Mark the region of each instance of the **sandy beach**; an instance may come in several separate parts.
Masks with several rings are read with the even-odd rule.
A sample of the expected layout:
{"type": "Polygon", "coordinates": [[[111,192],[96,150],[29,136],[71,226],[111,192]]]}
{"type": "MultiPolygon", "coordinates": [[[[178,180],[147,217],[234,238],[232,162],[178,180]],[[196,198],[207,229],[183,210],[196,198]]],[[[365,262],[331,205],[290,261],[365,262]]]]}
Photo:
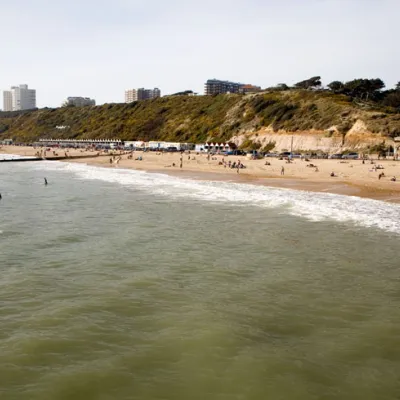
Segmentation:
{"type": "MultiPolygon", "coordinates": [[[[180,168],[181,153],[133,152],[131,160],[128,153],[120,154],[116,152],[114,159],[110,153],[97,156],[98,152],[78,149],[71,149],[67,152],[63,149],[53,149],[47,153],[47,157],[63,157],[67,154],[70,158],[61,161],[84,163],[109,168],[128,168],[153,172],[164,173],[190,179],[232,181],[311,191],[351,195],[371,198],[394,202],[400,202],[400,162],[391,160],[379,160],[373,157],[373,165],[368,159],[364,163],[360,160],[314,159],[307,160],[295,159],[290,163],[276,158],[267,158],[260,160],[252,160],[244,156],[216,156],[208,157],[207,154],[185,153],[182,158],[182,168],[180,168]],[[246,167],[241,169],[231,169],[228,164],[239,161],[246,167]],[[398,179],[395,183],[391,180],[394,176],[398,179]],[[384,173],[383,177],[379,179],[380,173],[384,173]],[[85,157],[76,159],[73,157],[85,157]],[[331,176],[332,171],[335,176],[331,176]]],[[[13,146],[1,146],[0,153],[27,156],[34,156],[38,150],[31,147],[13,146]]]]}

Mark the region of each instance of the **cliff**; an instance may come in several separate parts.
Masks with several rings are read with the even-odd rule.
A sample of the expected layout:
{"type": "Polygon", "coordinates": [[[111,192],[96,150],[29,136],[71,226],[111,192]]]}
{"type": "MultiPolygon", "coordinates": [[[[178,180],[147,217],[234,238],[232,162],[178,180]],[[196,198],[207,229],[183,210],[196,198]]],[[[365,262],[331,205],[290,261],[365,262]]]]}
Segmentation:
{"type": "Polygon", "coordinates": [[[118,138],[124,140],[166,140],[188,142],[221,141],[232,140],[247,147],[251,143],[257,148],[264,147],[282,141],[281,146],[288,147],[289,140],[294,136],[294,148],[314,150],[318,147],[333,147],[338,146],[359,147],[377,143],[400,135],[400,114],[393,109],[372,104],[356,103],[344,95],[337,95],[327,91],[290,90],[263,93],[254,95],[180,96],[172,96],[128,104],[107,104],[95,107],[65,107],[54,109],[42,109],[29,112],[13,113],[0,113],[0,139],[11,138],[18,142],[33,142],[40,138],[118,138]]]}

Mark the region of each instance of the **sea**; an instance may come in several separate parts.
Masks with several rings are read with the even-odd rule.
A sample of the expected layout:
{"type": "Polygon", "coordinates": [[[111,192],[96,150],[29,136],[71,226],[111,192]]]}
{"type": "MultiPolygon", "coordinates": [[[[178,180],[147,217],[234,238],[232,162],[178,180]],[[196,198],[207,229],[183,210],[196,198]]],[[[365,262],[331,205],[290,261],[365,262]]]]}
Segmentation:
{"type": "Polygon", "coordinates": [[[342,399],[387,400],[400,399],[400,206],[380,201],[325,193],[316,193],[231,182],[195,180],[141,171],[44,161],[0,163],[0,372],[0,400],[320,400],[342,399]]]}

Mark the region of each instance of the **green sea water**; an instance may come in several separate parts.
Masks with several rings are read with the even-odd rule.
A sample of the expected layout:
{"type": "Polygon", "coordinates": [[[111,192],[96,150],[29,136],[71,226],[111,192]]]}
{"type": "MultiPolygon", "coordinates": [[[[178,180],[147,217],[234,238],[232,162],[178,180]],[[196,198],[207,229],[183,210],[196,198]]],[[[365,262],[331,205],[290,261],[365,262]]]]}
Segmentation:
{"type": "Polygon", "coordinates": [[[116,171],[54,163],[0,165],[0,324],[0,398],[8,400],[127,400],[136,399],[191,400],[390,399],[400,399],[400,237],[397,231],[399,206],[339,196],[319,195],[223,183],[202,183],[130,171],[116,171]],[[341,206],[346,217],[341,220],[336,212],[341,206]],[[45,175],[50,185],[42,185],[45,175]]]}

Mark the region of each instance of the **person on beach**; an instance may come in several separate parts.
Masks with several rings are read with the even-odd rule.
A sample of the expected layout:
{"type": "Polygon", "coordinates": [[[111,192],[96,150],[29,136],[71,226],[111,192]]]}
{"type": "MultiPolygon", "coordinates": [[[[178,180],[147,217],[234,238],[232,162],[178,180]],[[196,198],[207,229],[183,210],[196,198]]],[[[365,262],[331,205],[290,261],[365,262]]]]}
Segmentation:
{"type": "Polygon", "coordinates": [[[283,176],[285,172],[284,168],[282,165],[281,172],[282,177],[283,176]]]}

